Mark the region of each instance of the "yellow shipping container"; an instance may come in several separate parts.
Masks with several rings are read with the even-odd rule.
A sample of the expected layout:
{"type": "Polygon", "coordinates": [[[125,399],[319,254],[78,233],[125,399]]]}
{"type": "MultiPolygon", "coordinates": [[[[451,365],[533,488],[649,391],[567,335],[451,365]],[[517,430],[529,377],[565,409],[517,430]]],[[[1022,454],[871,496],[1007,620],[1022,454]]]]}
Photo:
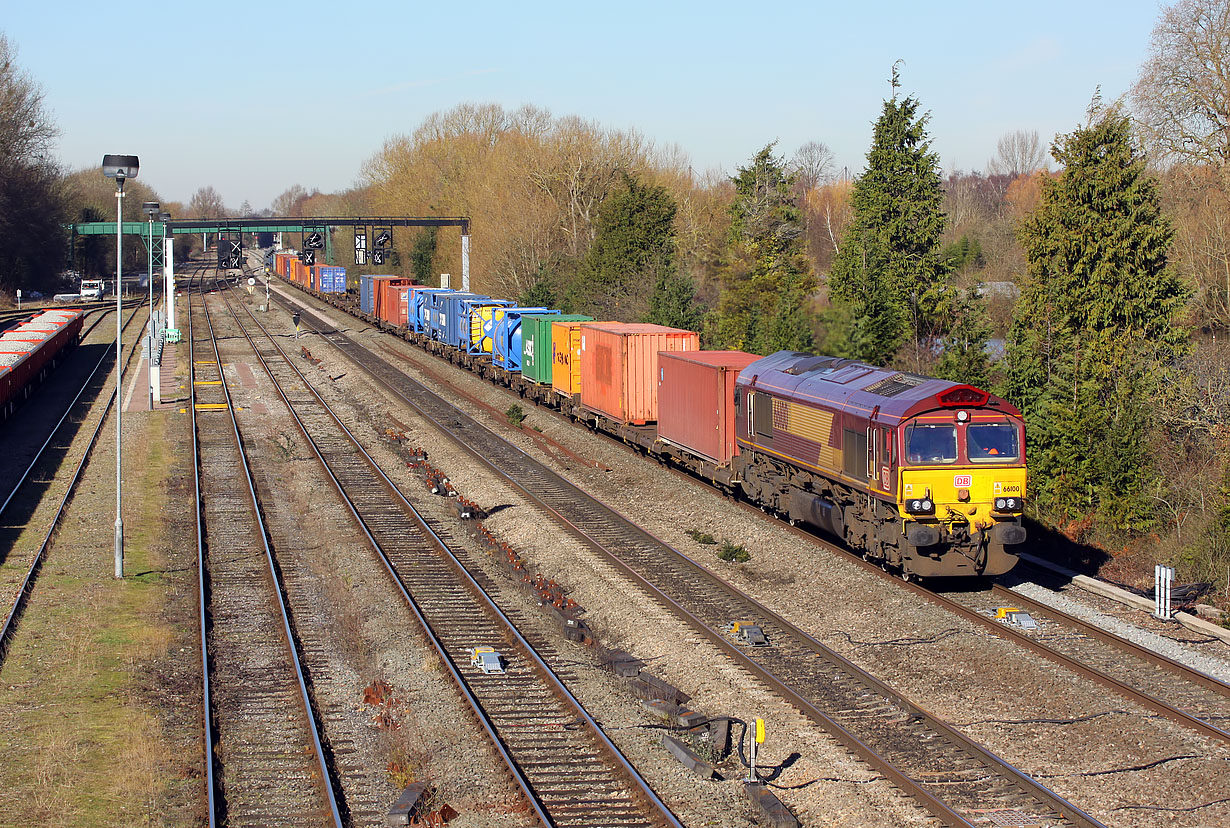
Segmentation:
{"type": "Polygon", "coordinates": [[[552,323],[552,386],[557,391],[570,397],[580,393],[581,383],[581,371],[580,358],[581,340],[580,321],[565,321],[552,323]]]}

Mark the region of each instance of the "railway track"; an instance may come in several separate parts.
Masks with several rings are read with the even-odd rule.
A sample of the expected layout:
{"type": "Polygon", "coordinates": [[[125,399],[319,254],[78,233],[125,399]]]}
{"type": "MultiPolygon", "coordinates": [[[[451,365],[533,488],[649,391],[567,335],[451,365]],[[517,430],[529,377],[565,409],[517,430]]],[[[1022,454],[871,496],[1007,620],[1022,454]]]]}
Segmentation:
{"type": "MultiPolygon", "coordinates": [[[[0,630],[0,665],[2,665],[63,516],[81,479],[108,415],[116,400],[115,388],[97,415],[97,421],[71,475],[39,545],[23,556],[10,549],[0,563],[0,592],[8,609],[0,630]]],[[[0,518],[32,514],[45,492],[34,490],[31,476],[38,468],[56,468],[71,456],[72,442],[70,432],[74,435],[92,418],[88,410],[79,421],[72,416],[84,405],[93,406],[96,396],[109,380],[110,371],[102,371],[103,366],[114,359],[114,349],[106,348],[80,387],[25,468],[16,478],[0,507],[0,518]],[[70,441],[64,445],[56,445],[57,436],[70,441]]],[[[126,364],[136,351],[139,341],[134,337],[125,360],[126,364]]],[[[139,312],[139,305],[124,323],[124,330],[128,329],[139,312]]],[[[103,314],[82,335],[83,339],[103,319],[103,314]]]]}
{"type": "Polygon", "coordinates": [[[203,290],[190,288],[188,322],[191,371],[191,406],[196,491],[201,641],[202,648],[206,781],[210,825],[247,826],[288,825],[344,825],[293,631],[233,409],[203,290]]]}
{"type": "Polygon", "coordinates": [[[462,411],[339,332],[304,315],[304,320],[325,340],[440,429],[453,442],[511,484],[600,556],[614,564],[622,573],[910,795],[945,824],[956,827],[978,824],[1100,825],[1096,820],[905,698],[690,559],[628,521],[482,426],[462,411]],[[723,629],[732,621],[759,623],[765,631],[772,646],[756,648],[732,640],[723,629]]]}
{"type": "MultiPolygon", "coordinates": [[[[1209,738],[1230,742],[1230,687],[1222,681],[1124,639],[1083,620],[1050,607],[998,583],[978,592],[936,590],[924,584],[905,583],[872,562],[860,561],[869,573],[892,582],[896,588],[911,589],[919,596],[1082,677],[1094,681],[1138,705],[1209,738]],[[1047,621],[1038,631],[1027,631],[1002,623],[992,617],[1001,606],[1018,606],[1047,621]]],[[[788,527],[799,536],[834,553],[848,555],[849,550],[801,527],[788,527]]],[[[484,402],[472,397],[439,375],[434,375],[453,392],[463,395],[477,406],[490,409],[484,402]]],[[[739,505],[760,520],[780,521],[741,501],[739,505]]],[[[545,437],[530,435],[548,453],[563,447],[545,445],[545,437]]],[[[671,467],[671,471],[689,479],[694,479],[687,471],[671,467]]]]}
{"type": "Polygon", "coordinates": [[[263,365],[378,556],[390,574],[519,787],[544,826],[680,826],[677,820],[579,703],[544,659],[453,552],[447,530],[428,521],[405,499],[263,327],[249,314],[243,326],[263,365]],[[503,672],[487,674],[471,663],[470,649],[490,645],[501,653],[503,672]]]}

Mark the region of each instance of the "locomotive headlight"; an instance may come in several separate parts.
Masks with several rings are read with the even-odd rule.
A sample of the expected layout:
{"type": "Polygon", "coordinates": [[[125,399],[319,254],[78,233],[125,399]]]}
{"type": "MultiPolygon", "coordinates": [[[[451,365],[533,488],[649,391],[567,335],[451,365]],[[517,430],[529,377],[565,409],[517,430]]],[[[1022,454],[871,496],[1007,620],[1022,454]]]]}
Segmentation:
{"type": "Polygon", "coordinates": [[[1023,511],[1023,499],[1018,497],[1000,497],[995,499],[994,504],[996,510],[1003,512],[1018,512],[1023,511]]]}
{"type": "Polygon", "coordinates": [[[1007,508],[1006,502],[1007,503],[1006,499],[1001,497],[995,499],[995,509],[1002,511],[1007,508]]]}
{"type": "Polygon", "coordinates": [[[961,423],[965,423],[969,418],[969,412],[961,410],[956,413],[956,420],[961,423]]]}
{"type": "Polygon", "coordinates": [[[906,500],[904,504],[906,512],[910,514],[931,514],[934,510],[934,502],[929,498],[916,498],[906,500]]]}

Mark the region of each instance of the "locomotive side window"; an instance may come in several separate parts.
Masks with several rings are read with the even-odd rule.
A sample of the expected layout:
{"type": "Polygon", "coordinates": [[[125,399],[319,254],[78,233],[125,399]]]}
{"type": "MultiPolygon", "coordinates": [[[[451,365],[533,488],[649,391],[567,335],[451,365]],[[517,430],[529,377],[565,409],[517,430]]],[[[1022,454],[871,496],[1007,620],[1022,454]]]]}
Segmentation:
{"type": "Polygon", "coordinates": [[[749,424],[753,434],[773,438],[773,419],[772,398],[766,394],[754,392],[749,392],[749,424]]]}
{"type": "Polygon", "coordinates": [[[966,429],[967,451],[969,459],[973,462],[1000,462],[1019,459],[1018,432],[1016,427],[1009,423],[983,423],[969,425],[966,429]]]}
{"type": "Polygon", "coordinates": [[[952,463],[957,459],[957,450],[956,427],[952,425],[913,424],[906,428],[906,459],[913,464],[938,463],[952,463]]]}
{"type": "Polygon", "coordinates": [[[867,476],[868,458],[868,445],[866,432],[847,429],[843,429],[843,470],[848,477],[865,480],[867,476]]]}

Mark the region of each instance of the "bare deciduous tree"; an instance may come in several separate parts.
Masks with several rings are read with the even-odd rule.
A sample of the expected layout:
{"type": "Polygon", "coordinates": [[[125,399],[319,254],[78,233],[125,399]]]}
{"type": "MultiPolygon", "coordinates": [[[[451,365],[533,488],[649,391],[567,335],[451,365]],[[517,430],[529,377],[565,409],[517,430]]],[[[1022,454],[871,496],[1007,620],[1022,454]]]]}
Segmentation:
{"type": "Polygon", "coordinates": [[[1136,119],[1148,145],[1161,158],[1224,167],[1230,160],[1230,4],[1225,0],[1181,0],[1164,12],[1152,33],[1149,56],[1131,93],[1136,119]]]}
{"type": "Polygon", "coordinates": [[[296,183],[273,199],[271,208],[274,215],[286,217],[301,215],[302,204],[308,196],[307,189],[296,183]]]}
{"type": "Polygon", "coordinates": [[[834,155],[831,149],[823,142],[809,141],[801,146],[796,153],[791,165],[792,171],[796,173],[798,183],[804,188],[805,193],[831,180],[834,155]]]}
{"type": "Polygon", "coordinates": [[[1046,151],[1042,145],[1036,130],[1017,130],[1001,137],[997,142],[997,155],[987,164],[987,173],[991,176],[1002,175],[1014,177],[1031,174],[1047,167],[1046,151]]]}
{"type": "Polygon", "coordinates": [[[26,286],[48,289],[63,260],[62,251],[64,240],[60,225],[63,220],[64,202],[60,186],[60,171],[51,154],[58,131],[43,105],[43,93],[36,83],[16,66],[14,53],[5,37],[0,34],[0,163],[4,171],[0,178],[0,288],[7,290],[26,286]]]}
{"type": "Polygon", "coordinates": [[[206,186],[198,189],[189,202],[187,209],[190,218],[213,219],[226,217],[228,213],[221,196],[212,186],[206,186]]]}
{"type": "Polygon", "coordinates": [[[58,130],[43,106],[43,92],[27,75],[19,70],[14,59],[14,53],[5,37],[0,33],[0,156],[6,163],[39,164],[47,161],[58,130]]]}

